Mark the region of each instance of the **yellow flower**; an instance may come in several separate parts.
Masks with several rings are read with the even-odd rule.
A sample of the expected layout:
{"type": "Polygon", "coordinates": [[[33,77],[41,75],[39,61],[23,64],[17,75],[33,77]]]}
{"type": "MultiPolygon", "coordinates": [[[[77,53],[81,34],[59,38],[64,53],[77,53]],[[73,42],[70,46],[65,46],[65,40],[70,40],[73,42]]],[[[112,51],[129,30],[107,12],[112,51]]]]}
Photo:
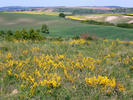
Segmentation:
{"type": "Polygon", "coordinates": [[[122,84],[121,85],[119,81],[118,86],[118,87],[120,91],[124,91],[125,89],[123,85],[122,84]]]}
{"type": "Polygon", "coordinates": [[[8,70],[8,75],[12,75],[12,74],[11,70],[8,70]]]}
{"type": "Polygon", "coordinates": [[[28,50],[26,50],[22,51],[23,54],[26,55],[28,54],[28,50]]]}
{"type": "Polygon", "coordinates": [[[19,77],[15,72],[14,76],[17,78],[19,77]]]}
{"type": "Polygon", "coordinates": [[[130,66],[130,69],[133,70],[133,66],[130,66]]]}
{"type": "Polygon", "coordinates": [[[50,90],[48,90],[47,93],[52,93],[52,91],[50,90]]]}
{"type": "Polygon", "coordinates": [[[6,57],[4,58],[9,59],[13,56],[12,55],[10,52],[8,52],[6,57]]]}

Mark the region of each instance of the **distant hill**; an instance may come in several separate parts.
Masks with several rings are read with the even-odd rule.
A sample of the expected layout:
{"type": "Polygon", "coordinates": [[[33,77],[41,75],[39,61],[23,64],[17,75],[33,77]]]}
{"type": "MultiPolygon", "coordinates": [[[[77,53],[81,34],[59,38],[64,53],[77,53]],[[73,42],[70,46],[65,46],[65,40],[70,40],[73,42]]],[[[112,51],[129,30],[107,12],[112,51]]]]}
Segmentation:
{"type": "Polygon", "coordinates": [[[104,7],[115,8],[124,8],[126,7],[116,6],[106,6],[104,7]]]}
{"type": "Polygon", "coordinates": [[[122,7],[118,6],[75,6],[71,7],[65,6],[61,6],[45,7],[28,7],[14,6],[11,6],[7,7],[0,7],[0,12],[15,11],[21,11],[19,10],[24,11],[24,10],[29,11],[39,11],[54,12],[63,12],[68,13],[73,15],[78,14],[106,14],[111,13],[109,14],[114,13],[133,13],[133,8],[122,7]]]}
{"type": "Polygon", "coordinates": [[[42,8],[44,7],[27,7],[15,6],[10,6],[8,7],[0,7],[0,12],[11,11],[13,11],[25,9],[26,10],[27,9],[31,9],[42,8]]]}

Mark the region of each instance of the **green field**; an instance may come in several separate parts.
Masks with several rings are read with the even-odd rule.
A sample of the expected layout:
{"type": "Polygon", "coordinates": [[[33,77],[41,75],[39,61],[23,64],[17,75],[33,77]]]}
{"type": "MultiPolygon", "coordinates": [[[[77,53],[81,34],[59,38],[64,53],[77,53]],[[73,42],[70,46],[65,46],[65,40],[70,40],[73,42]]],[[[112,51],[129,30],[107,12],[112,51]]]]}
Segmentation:
{"type": "Polygon", "coordinates": [[[114,39],[118,38],[124,40],[133,40],[133,29],[127,29],[111,26],[104,26],[94,25],[90,25],[83,23],[81,23],[74,21],[63,19],[56,16],[44,15],[40,15],[22,14],[4,13],[0,13],[0,30],[6,30],[4,31],[10,30],[14,31],[18,29],[20,29],[27,28],[25,29],[33,28],[37,29],[41,27],[42,24],[47,24],[49,26],[50,32],[49,36],[55,36],[60,37],[58,36],[65,37],[73,37],[83,33],[94,34],[99,37],[105,37],[109,39],[114,39]]]}

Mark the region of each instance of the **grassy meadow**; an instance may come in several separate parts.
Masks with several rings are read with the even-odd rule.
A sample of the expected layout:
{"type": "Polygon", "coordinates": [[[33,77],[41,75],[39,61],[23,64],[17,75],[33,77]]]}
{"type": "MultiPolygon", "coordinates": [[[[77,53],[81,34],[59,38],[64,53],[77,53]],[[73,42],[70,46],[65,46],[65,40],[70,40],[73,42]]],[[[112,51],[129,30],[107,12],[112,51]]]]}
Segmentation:
{"type": "Polygon", "coordinates": [[[62,100],[120,100],[133,100],[133,73],[132,75],[133,69],[133,42],[125,42],[118,40],[110,41],[112,40],[102,40],[90,41],[81,39],[77,40],[71,40],[73,39],[65,40],[67,39],[60,40],[48,39],[41,41],[32,41],[28,40],[26,41],[9,41],[11,42],[3,41],[0,42],[0,75],[1,79],[0,82],[1,86],[0,96],[2,100],[62,100]]]}
{"type": "Polygon", "coordinates": [[[27,29],[33,28],[37,29],[41,27],[42,24],[47,24],[49,28],[50,32],[51,33],[47,36],[60,37],[70,37],[79,36],[81,34],[86,33],[92,35],[97,35],[95,36],[100,37],[104,38],[104,37],[108,39],[116,39],[118,38],[122,40],[133,40],[133,29],[127,29],[111,26],[92,25],[91,25],[83,23],[80,23],[76,21],[68,20],[61,18],[57,17],[59,16],[42,15],[44,14],[39,15],[33,14],[26,14],[20,13],[22,14],[10,13],[0,13],[0,30],[5,30],[5,31],[9,30],[16,31],[17,29],[20,30],[24,28],[27,29]]]}

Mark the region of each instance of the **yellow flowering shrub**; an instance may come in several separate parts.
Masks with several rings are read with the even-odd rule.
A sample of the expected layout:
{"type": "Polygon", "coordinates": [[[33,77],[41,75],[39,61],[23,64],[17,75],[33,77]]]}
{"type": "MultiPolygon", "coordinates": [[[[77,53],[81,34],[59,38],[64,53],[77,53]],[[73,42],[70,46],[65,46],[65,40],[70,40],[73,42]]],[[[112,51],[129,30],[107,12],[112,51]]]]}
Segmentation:
{"type": "Polygon", "coordinates": [[[105,90],[107,89],[107,86],[109,88],[110,87],[111,89],[113,89],[117,87],[120,91],[123,91],[124,90],[124,88],[122,84],[120,84],[120,81],[119,84],[116,83],[116,81],[114,77],[113,79],[110,79],[107,76],[101,76],[101,75],[99,75],[96,77],[96,76],[90,78],[85,78],[85,82],[86,82],[86,84],[88,84],[88,85],[95,87],[101,85],[102,87],[104,87],[105,90]],[[118,87],[117,86],[118,86],[118,87]]]}

